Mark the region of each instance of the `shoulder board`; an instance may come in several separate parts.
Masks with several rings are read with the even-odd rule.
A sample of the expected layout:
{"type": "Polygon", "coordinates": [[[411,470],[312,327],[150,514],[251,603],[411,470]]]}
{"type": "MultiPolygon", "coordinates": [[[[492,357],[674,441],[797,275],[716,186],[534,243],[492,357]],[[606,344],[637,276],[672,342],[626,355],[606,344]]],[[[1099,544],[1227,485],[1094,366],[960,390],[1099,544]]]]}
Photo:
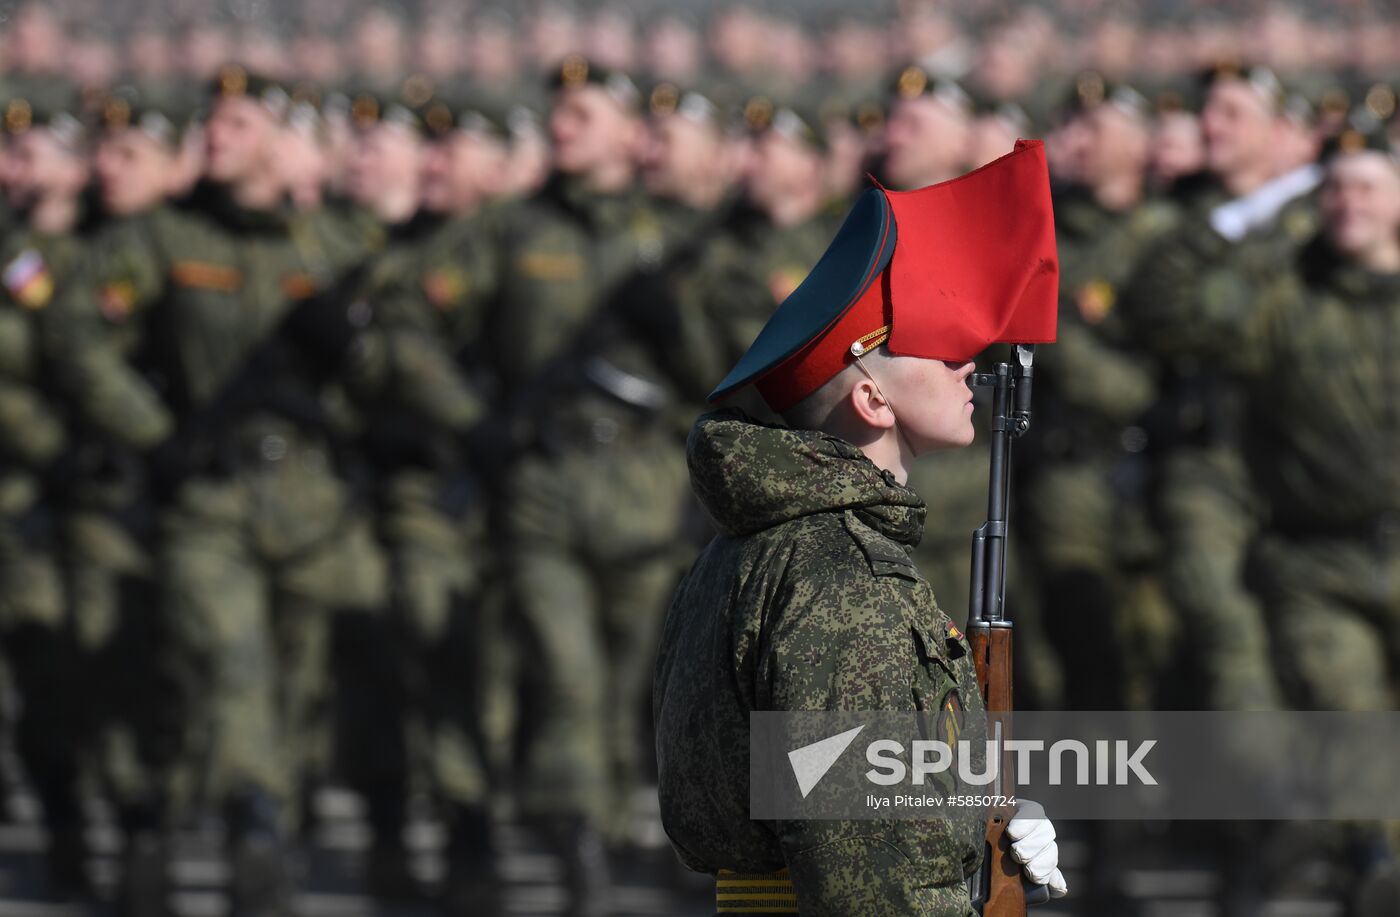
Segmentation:
{"type": "Polygon", "coordinates": [[[519,273],[532,279],[555,281],[576,280],[584,275],[586,267],[583,257],[575,252],[525,252],[516,259],[515,267],[519,273]]]}
{"type": "Polygon", "coordinates": [[[897,576],[912,580],[918,580],[912,560],[901,545],[860,521],[849,509],[843,515],[845,527],[863,554],[873,574],[877,576],[897,576]]]}
{"type": "Polygon", "coordinates": [[[208,262],[186,260],[174,262],[171,269],[171,279],[176,285],[229,292],[237,291],[242,285],[242,274],[235,268],[208,262]]]}
{"type": "Polygon", "coordinates": [[[296,300],[306,299],[316,293],[318,287],[315,279],[310,273],[292,273],[283,277],[281,284],[282,293],[289,299],[296,300]]]}
{"type": "Polygon", "coordinates": [[[1131,222],[1134,232],[1142,234],[1154,234],[1166,232],[1174,227],[1180,220],[1181,215],[1179,210],[1168,202],[1157,200],[1150,200],[1137,207],[1132,215],[1131,222]]]}

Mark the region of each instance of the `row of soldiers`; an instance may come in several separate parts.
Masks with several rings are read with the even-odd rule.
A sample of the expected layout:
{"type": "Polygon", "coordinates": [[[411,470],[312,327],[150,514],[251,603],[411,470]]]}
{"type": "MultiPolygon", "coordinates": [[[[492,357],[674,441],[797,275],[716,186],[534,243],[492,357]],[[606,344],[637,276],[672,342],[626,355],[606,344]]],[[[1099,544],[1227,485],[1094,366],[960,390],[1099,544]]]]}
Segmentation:
{"type": "MultiPolygon", "coordinates": [[[[416,84],[392,95],[355,93],[341,112],[237,66],[222,69],[194,126],[136,95],[114,93],[86,112],[12,98],[5,108],[0,417],[4,456],[0,634],[18,697],[15,740],[45,808],[55,889],[83,887],[82,792],[95,787],[114,802],[127,838],[124,901],[133,914],[161,912],[170,829],[215,816],[226,826],[237,913],[276,913],[296,880],[287,853],[309,820],[303,801],[318,780],[343,780],[364,796],[374,837],[365,878],[385,898],[418,892],[402,841],[409,794],[426,793],[448,827],[446,912],[494,913],[493,825],[517,817],[561,856],[576,912],[603,911],[610,856],[628,852],[634,797],[649,765],[642,724],[655,639],[672,587],[710,530],[687,493],[683,440],[707,393],[823,251],[867,167],[892,189],[942,182],[1007,151],[1027,123],[1002,107],[980,111],[958,84],[918,64],[897,72],[877,117],[819,112],[757,96],[736,109],[673,82],[642,89],[623,73],[574,55],[552,74],[547,121],[536,125],[416,84]]],[[[1355,122],[1319,119],[1264,69],[1229,64],[1207,74],[1202,112],[1152,105],[1131,87],[1084,73],[1047,140],[1055,173],[1063,300],[1060,343],[1045,352],[1038,438],[1029,445],[1014,594],[1033,649],[1020,655],[1027,702],[1046,707],[1387,707],[1394,702],[1396,377],[1386,356],[1400,317],[1394,282],[1400,194],[1378,94],[1355,122]]],[[[910,483],[931,508],[916,564],[955,618],[967,607],[967,535],[984,516],[987,456],[974,447],[917,465],[910,483]]]]}

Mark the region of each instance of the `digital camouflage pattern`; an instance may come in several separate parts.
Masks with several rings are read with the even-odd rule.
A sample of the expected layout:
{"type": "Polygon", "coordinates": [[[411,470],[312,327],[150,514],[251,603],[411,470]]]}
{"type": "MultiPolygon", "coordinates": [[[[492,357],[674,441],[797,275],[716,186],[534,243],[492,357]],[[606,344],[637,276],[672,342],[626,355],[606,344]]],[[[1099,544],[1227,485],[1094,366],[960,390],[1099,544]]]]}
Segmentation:
{"type": "Polygon", "coordinates": [[[476,727],[483,638],[493,637],[478,618],[482,583],[490,564],[484,537],[487,504],[463,444],[472,427],[484,419],[485,407],[459,356],[473,342],[480,320],[479,293],[490,288],[480,214],[450,218],[421,211],[406,223],[386,229],[384,244],[366,264],[350,297],[373,314],[352,348],[346,376],[365,433],[360,450],[372,473],[376,532],[388,556],[392,582],[391,608],[340,619],[337,640],[340,775],[365,796],[377,847],[401,858],[406,799],[413,787],[426,787],[435,799],[462,806],[481,806],[486,792],[485,756],[476,727]]]}
{"type": "MultiPolygon", "coordinates": [[[[238,788],[254,787],[280,801],[290,800],[305,762],[323,753],[315,745],[314,712],[322,698],[330,610],[379,605],[386,591],[383,559],[338,470],[334,436],[348,426],[332,386],[320,389],[288,365],[282,393],[298,392],[315,417],[259,410],[220,425],[216,442],[199,443],[205,456],[160,514],[161,550],[156,566],[164,584],[164,623],[169,624],[169,667],[176,672],[185,709],[181,792],[222,799],[238,788]]],[[[240,207],[219,187],[205,184],[185,199],[122,222],[95,242],[86,266],[60,293],[69,325],[62,364],[66,383],[90,418],[137,448],[149,449],[209,404],[296,304],[325,289],[347,268],[352,246],[333,247],[310,221],[287,210],[255,211],[240,207]]]]}
{"type": "Polygon", "coordinates": [[[1289,271],[1254,275],[1252,295],[1238,301],[1236,313],[1199,311],[1196,318],[1215,331],[1244,381],[1247,399],[1245,451],[1252,480],[1263,500],[1271,527],[1253,557],[1252,574],[1279,635],[1275,640],[1283,679],[1292,701],[1310,709],[1391,709],[1396,701],[1397,626],[1400,622],[1400,468],[1394,459],[1400,452],[1400,276],[1369,272],[1343,259],[1319,236],[1301,250],[1289,271]]]}
{"type": "Polygon", "coordinates": [[[1261,525],[1259,499],[1252,486],[1240,442],[1244,394],[1219,347],[1225,336],[1195,316],[1219,316],[1226,325],[1238,319],[1251,294],[1250,278],[1288,261],[1317,228],[1312,198],[1298,198],[1282,209],[1273,222],[1232,243],[1209,226],[1210,209],[1226,200],[1221,189],[1208,190],[1184,212],[1179,226],[1146,254],[1126,287],[1123,307],[1133,333],[1157,361],[1162,392],[1146,425],[1157,484],[1156,507],[1165,550],[1164,587],[1181,620],[1181,633],[1192,635],[1191,678],[1201,696],[1180,701],[1210,709],[1273,709],[1281,703],[1261,606],[1244,581],[1246,554],[1261,525]]]}
{"type": "Polygon", "coordinates": [[[1055,197],[1056,240],[1060,261],[1060,311],[1056,345],[1037,355],[1036,420],[1030,450],[1035,461],[1025,494],[1026,547],[1032,551],[1044,582],[1045,630],[1054,636],[1057,652],[1036,654],[1036,658],[1063,658],[1062,693],[1052,701],[1074,710],[1103,705],[1149,707],[1171,643],[1170,618],[1160,589],[1158,545],[1148,517],[1148,466],[1140,423],[1159,393],[1155,363],[1132,340],[1120,301],[1122,288],[1148,249],[1178,222],[1177,209],[1153,199],[1117,212],[1101,205],[1088,189],[1076,186],[1061,190],[1055,197]]]}
{"type": "Polygon", "coordinates": [[[509,388],[527,381],[568,351],[575,338],[597,318],[607,297],[636,269],[659,263],[667,247],[666,229],[653,205],[638,187],[607,195],[587,190],[577,179],[557,175],[536,196],[499,212],[490,229],[496,245],[496,284],[485,329],[487,344],[482,354],[509,388]]]}
{"type": "Polygon", "coordinates": [[[762,425],[733,409],[703,416],[691,432],[687,456],[694,488],[719,532],[677,590],[664,627],[655,678],[654,709],[663,825],[683,863],[695,871],[759,873],[789,868],[802,915],[972,915],[964,879],[981,861],[984,825],[978,812],[965,820],[756,822],[749,819],[749,712],[757,710],[936,710],[956,691],[972,724],[984,713],[968,645],[936,603],[929,585],[913,567],[908,550],[920,539],[926,510],[921,498],[846,442],[820,433],[762,425]]]}
{"type": "Polygon", "coordinates": [[[672,247],[694,222],[673,220],[636,188],[617,194],[590,193],[575,179],[557,174],[542,192],[501,218],[495,238],[499,285],[482,353],[500,365],[504,399],[518,406],[522,449],[506,475],[501,502],[509,587],[525,632],[524,654],[541,662],[524,674],[540,712],[528,726],[529,748],[520,785],[520,807],[531,816],[581,815],[620,842],[630,833],[632,804],[642,767],[638,720],[667,594],[678,576],[675,543],[685,509],[684,462],[662,410],[604,392],[587,374],[596,358],[606,369],[656,387],[658,375],[628,334],[612,323],[619,299],[639,272],[659,270],[672,247]]]}

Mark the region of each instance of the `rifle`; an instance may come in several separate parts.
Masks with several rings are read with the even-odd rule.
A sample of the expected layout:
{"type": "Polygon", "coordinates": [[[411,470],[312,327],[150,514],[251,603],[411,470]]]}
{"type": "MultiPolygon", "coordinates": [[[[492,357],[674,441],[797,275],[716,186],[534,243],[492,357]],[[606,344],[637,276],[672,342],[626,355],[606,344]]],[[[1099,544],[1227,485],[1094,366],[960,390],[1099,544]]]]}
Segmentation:
{"type": "MultiPolygon", "coordinates": [[[[1013,363],[999,363],[992,373],[976,373],[972,378],[973,385],[993,388],[993,407],[987,520],[974,532],[972,541],[971,596],[967,633],[979,684],[992,727],[992,736],[1001,757],[991,793],[1009,800],[1015,797],[1013,761],[1004,744],[1010,739],[1010,715],[1013,709],[1012,645],[1013,623],[1005,614],[1005,584],[1011,445],[1030,428],[1034,345],[1013,345],[1013,363]]],[[[995,806],[988,818],[985,854],[980,872],[971,879],[971,900],[983,917],[1024,917],[1028,905],[1049,901],[1048,887],[1023,884],[1021,868],[1010,855],[1010,837],[1005,834],[1006,824],[1014,813],[1014,805],[995,806]]]]}

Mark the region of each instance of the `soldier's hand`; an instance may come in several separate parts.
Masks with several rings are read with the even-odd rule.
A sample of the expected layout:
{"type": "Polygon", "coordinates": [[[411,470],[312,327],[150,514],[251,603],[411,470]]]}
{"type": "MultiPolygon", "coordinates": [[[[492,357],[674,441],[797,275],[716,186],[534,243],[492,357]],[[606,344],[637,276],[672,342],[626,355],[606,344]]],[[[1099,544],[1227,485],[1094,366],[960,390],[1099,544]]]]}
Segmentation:
{"type": "Polygon", "coordinates": [[[1058,850],[1055,831],[1051,821],[1046,817],[1042,806],[1034,801],[1022,799],[1018,802],[1016,814],[1007,825],[1006,831],[1012,841],[1010,849],[1012,858],[1021,865],[1027,879],[1034,884],[1048,886],[1051,898],[1062,897],[1067,894],[1067,885],[1058,865],[1058,850]]]}

